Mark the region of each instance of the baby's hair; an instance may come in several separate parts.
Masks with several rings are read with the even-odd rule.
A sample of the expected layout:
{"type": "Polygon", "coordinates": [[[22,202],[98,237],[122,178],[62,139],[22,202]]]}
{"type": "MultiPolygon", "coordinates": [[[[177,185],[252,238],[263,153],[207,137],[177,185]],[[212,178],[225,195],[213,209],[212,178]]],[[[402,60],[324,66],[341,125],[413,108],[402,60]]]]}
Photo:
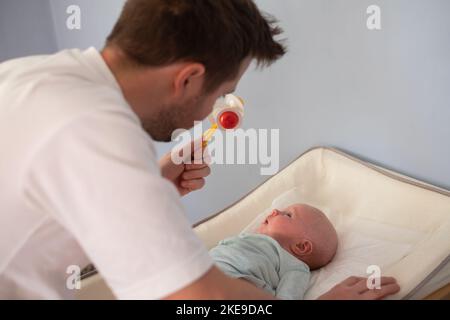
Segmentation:
{"type": "Polygon", "coordinates": [[[334,227],[325,214],[320,210],[314,207],[307,205],[317,216],[318,218],[314,220],[313,224],[307,237],[313,242],[313,249],[315,253],[310,264],[311,269],[316,269],[324,266],[328,264],[334,257],[336,253],[337,249],[338,240],[336,231],[334,227]]]}

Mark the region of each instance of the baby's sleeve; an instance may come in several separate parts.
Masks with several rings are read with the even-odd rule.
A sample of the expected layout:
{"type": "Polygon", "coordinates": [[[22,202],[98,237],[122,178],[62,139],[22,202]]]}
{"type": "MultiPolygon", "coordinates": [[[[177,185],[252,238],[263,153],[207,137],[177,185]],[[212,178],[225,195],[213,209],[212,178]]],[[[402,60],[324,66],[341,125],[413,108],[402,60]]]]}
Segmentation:
{"type": "Polygon", "coordinates": [[[307,289],[309,284],[310,274],[308,269],[294,269],[286,272],[281,275],[279,283],[276,290],[276,297],[280,299],[287,300],[302,300],[307,289]]]}

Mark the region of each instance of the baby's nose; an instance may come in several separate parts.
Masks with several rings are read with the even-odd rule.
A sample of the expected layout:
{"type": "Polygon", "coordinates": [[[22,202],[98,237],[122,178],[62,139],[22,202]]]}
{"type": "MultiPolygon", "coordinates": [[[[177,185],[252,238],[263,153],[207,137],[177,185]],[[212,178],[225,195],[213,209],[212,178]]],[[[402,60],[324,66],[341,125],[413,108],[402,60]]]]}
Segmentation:
{"type": "Polygon", "coordinates": [[[274,209],[271,214],[271,215],[269,216],[274,217],[280,214],[279,210],[275,209],[274,209]]]}

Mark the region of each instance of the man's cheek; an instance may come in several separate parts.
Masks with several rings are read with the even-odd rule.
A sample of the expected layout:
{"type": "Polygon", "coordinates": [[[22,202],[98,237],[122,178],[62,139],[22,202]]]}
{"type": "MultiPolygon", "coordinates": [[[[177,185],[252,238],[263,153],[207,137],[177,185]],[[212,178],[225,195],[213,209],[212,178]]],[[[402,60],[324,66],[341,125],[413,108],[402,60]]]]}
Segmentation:
{"type": "Polygon", "coordinates": [[[203,109],[203,113],[204,117],[205,118],[213,112],[213,103],[211,106],[208,102],[202,109],[203,109]]]}

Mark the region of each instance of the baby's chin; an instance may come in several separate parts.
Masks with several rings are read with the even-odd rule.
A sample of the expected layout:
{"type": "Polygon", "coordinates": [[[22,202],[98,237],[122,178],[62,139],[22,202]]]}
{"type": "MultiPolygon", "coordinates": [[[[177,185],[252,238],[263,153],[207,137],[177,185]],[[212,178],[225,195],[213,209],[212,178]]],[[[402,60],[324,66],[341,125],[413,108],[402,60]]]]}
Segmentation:
{"type": "Polygon", "coordinates": [[[265,235],[274,239],[277,240],[274,234],[268,230],[266,226],[263,225],[259,227],[256,231],[257,234],[260,234],[265,235]]]}
{"type": "Polygon", "coordinates": [[[267,228],[267,226],[264,222],[260,224],[256,231],[257,233],[261,234],[270,235],[268,234],[269,232],[267,228]]]}

